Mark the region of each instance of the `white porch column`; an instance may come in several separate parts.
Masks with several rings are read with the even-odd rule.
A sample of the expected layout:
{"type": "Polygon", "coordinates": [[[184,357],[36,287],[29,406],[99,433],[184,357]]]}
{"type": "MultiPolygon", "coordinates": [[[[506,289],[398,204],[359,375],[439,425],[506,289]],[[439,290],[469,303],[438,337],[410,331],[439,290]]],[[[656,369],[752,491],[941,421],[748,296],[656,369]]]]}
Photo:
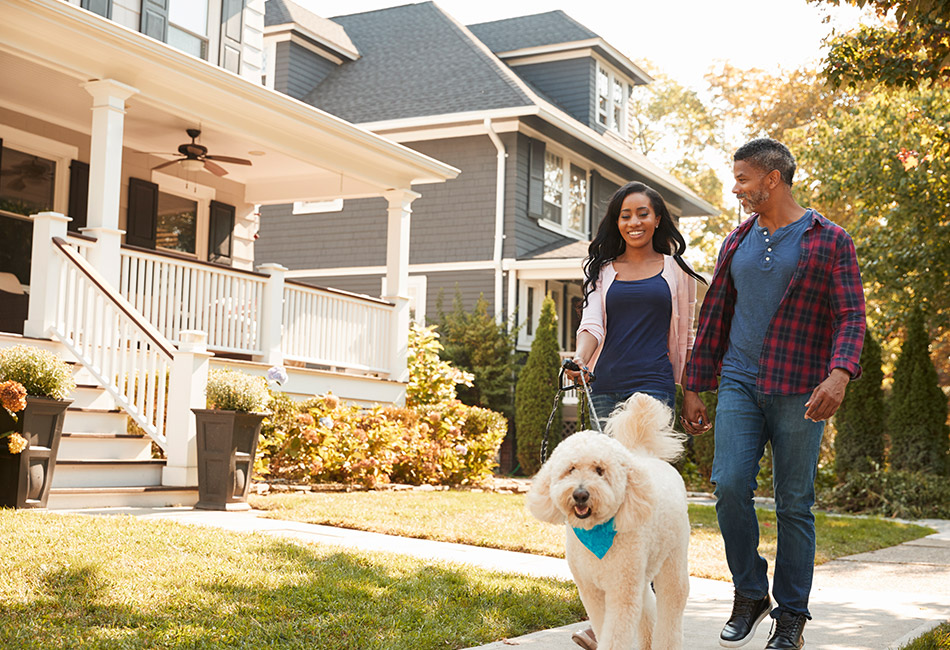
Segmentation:
{"type": "Polygon", "coordinates": [[[197,469],[196,420],[191,408],[206,408],[206,392],[210,359],[213,355],[207,352],[207,334],[201,331],[186,330],[179,333],[179,349],[175,355],[170,374],[166,427],[167,443],[167,460],[162,476],[162,485],[196,487],[198,474],[197,469]]]}
{"type": "Polygon", "coordinates": [[[407,357],[408,358],[409,315],[408,278],[411,203],[422,195],[410,190],[404,190],[390,190],[384,193],[388,203],[387,253],[386,264],[386,294],[383,298],[395,304],[394,317],[390,339],[390,378],[397,381],[408,381],[407,357]]]}
{"type": "Polygon", "coordinates": [[[31,269],[28,319],[24,324],[24,335],[29,337],[44,338],[48,337],[48,330],[55,322],[55,317],[59,295],[61,270],[65,261],[54,249],[53,237],[65,238],[67,234],[67,225],[71,218],[57,212],[42,212],[31,216],[33,223],[33,233],[31,257],[31,269]]]}
{"type": "Polygon", "coordinates": [[[260,344],[263,352],[262,358],[257,360],[276,366],[282,365],[283,361],[282,352],[282,329],[283,301],[285,274],[288,268],[276,263],[266,263],[258,267],[258,271],[269,276],[263,289],[262,304],[260,344]]]}
{"type": "Polygon", "coordinates": [[[87,227],[82,231],[98,240],[90,252],[90,261],[112,286],[118,286],[119,281],[121,236],[123,232],[118,229],[120,197],[122,178],[122,158],[125,100],[139,91],[135,88],[110,79],[88,81],[82,87],[93,96],[87,227]]]}

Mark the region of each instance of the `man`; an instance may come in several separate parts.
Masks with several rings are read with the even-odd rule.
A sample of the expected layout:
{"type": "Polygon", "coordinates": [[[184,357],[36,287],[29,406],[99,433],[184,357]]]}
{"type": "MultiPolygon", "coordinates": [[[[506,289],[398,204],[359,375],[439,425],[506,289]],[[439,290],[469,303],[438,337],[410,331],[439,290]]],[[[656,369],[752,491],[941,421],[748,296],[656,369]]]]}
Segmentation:
{"type": "Polygon", "coordinates": [[[733,613],[720,634],[720,646],[739,647],[749,643],[758,625],[770,612],[774,620],[767,649],[802,648],[815,553],[814,483],[824,423],[840,406],[848,381],[860,375],[859,359],[866,325],[864,298],[854,245],[848,233],[812,209],[800,207],[791,192],[796,162],[786,146],[766,137],[747,143],[734,153],[734,192],[750,217],[726,237],[701,312],[692,356],[686,375],[683,414],[684,426],[691,435],[701,434],[711,426],[698,391],[718,389],[712,479],[717,497],[717,514],[735,589],[733,613]],[[765,442],[772,443],[773,480],[778,528],[778,543],[772,592],[778,606],[771,608],[766,560],[758,554],[758,523],[752,499],[765,442]]]}

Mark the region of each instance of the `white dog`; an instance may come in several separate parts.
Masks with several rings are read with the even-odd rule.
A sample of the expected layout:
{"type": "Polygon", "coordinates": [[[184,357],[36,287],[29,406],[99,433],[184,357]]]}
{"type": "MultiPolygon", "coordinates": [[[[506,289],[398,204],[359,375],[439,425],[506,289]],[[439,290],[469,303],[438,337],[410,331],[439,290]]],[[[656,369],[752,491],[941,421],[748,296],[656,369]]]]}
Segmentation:
{"type": "Polygon", "coordinates": [[[690,534],[685,487],[679,473],[668,463],[682,454],[684,436],[672,431],[672,412],[655,398],[637,392],[609,417],[605,435],[591,430],[574,433],[559,444],[534,478],[526,500],[529,511],[541,521],[566,524],[566,558],[595,634],[598,650],[628,650],[632,648],[666,650],[683,648],[683,615],[689,591],[687,548],[690,534]]]}

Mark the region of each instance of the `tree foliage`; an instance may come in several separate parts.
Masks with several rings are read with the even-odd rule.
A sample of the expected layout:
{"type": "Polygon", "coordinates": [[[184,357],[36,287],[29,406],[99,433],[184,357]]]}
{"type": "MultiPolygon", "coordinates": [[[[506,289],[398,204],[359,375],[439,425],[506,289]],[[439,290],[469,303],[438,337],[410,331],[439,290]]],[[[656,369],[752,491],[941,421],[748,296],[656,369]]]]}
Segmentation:
{"type": "Polygon", "coordinates": [[[472,375],[455,367],[451,363],[440,358],[439,354],[443,348],[439,340],[439,334],[434,326],[424,327],[413,323],[410,329],[409,336],[410,354],[408,360],[408,366],[410,378],[407,389],[406,404],[409,407],[446,402],[456,399],[457,385],[470,386],[472,382],[472,375]]]}
{"type": "MultiPolygon", "coordinates": [[[[560,364],[559,346],[557,340],[555,306],[550,296],[546,296],[543,302],[539,321],[527,360],[518,377],[515,398],[515,412],[516,456],[525,474],[534,474],[540,467],[540,450],[546,424],[557,393],[560,364]]],[[[552,449],[561,439],[562,423],[560,402],[551,427],[547,448],[552,449]]]]}
{"type": "Polygon", "coordinates": [[[850,472],[870,472],[884,465],[884,456],[886,425],[886,413],[882,386],[883,378],[881,349],[870,328],[867,328],[860,360],[862,376],[848,385],[844,399],[834,417],[836,434],[834,442],[835,450],[835,469],[839,481],[844,481],[850,472]]]}
{"type": "Polygon", "coordinates": [[[896,470],[919,471],[934,474],[945,474],[948,468],[948,446],[950,442],[950,433],[947,426],[947,397],[938,385],[937,374],[928,352],[928,340],[922,310],[915,308],[910,315],[902,348],[896,364],[888,424],[891,441],[890,460],[891,467],[896,470]]]}
{"type": "Polygon", "coordinates": [[[510,416],[512,412],[512,390],[516,329],[495,321],[489,311],[489,304],[483,295],[479,297],[471,312],[465,311],[460,290],[454,297],[453,311],[440,314],[439,330],[442,334],[442,344],[444,348],[440,356],[453,364],[456,368],[473,374],[472,386],[462,385],[457,390],[459,399],[465,404],[487,408],[504,413],[510,416]]]}
{"type": "Polygon", "coordinates": [[[950,79],[950,0],[808,0],[814,3],[838,5],[843,1],[854,6],[872,8],[883,22],[877,25],[864,25],[854,31],[833,37],[828,43],[829,49],[823,73],[832,85],[856,87],[864,83],[909,88],[930,84],[946,85],[950,79]]]}

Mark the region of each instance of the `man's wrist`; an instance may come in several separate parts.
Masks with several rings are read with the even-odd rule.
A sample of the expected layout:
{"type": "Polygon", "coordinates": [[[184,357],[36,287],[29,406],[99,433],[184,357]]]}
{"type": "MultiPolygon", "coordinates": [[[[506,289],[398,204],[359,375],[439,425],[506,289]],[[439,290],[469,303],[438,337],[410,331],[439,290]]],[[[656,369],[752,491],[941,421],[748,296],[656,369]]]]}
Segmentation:
{"type": "Polygon", "coordinates": [[[828,377],[841,381],[850,381],[851,377],[851,373],[843,368],[836,367],[831,370],[828,377]]]}

